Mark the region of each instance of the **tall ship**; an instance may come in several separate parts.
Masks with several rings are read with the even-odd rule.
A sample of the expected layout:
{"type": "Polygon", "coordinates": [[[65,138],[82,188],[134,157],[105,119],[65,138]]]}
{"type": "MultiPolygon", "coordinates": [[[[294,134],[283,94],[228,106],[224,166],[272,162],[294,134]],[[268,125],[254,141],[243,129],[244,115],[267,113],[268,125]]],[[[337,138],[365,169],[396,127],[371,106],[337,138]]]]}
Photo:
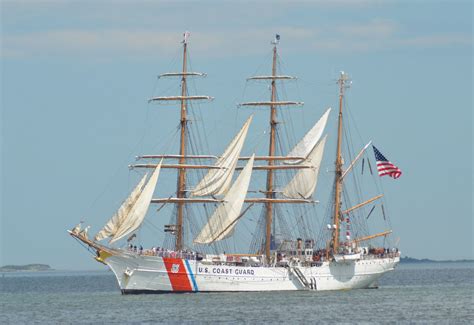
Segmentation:
{"type": "Polygon", "coordinates": [[[206,74],[189,71],[188,41],[190,35],[185,32],[182,44],[182,66],[179,72],[163,73],[159,78],[175,78],[180,81],[180,93],[167,96],[155,96],[148,101],[153,104],[169,103],[180,111],[177,132],[179,147],[172,153],[139,155],[136,162],[128,167],[141,175],[137,183],[112,217],[93,237],[88,235],[89,229],[81,223],[67,232],[95,254],[95,260],[108,266],[114,273],[122,294],[149,293],[313,290],[318,291],[376,287],[380,277],[397,266],[400,260],[400,253],[391,239],[391,231],[382,193],[372,195],[365,191],[365,179],[378,180],[369,158],[370,142],[355,151],[349,148],[352,144],[351,133],[346,131],[345,93],[351,84],[348,74],[341,72],[336,84],[338,88],[335,134],[324,134],[331,110],[327,109],[300,141],[291,143],[288,130],[293,110],[304,103],[281,98],[280,86],[296,78],[279,72],[279,34],[272,42],[271,73],[249,77],[248,82],[264,84],[268,94],[265,100],[239,103],[241,112],[253,111],[233,138],[221,135],[231,141],[221,155],[212,155],[202,149],[195,140],[203,140],[193,129],[200,120],[192,116],[194,103],[213,99],[209,96],[190,94],[190,80],[206,74]],[[167,208],[170,222],[164,225],[162,245],[143,248],[139,231],[146,223],[146,218],[164,217],[167,208]],[[266,132],[259,135],[263,140],[255,148],[267,147],[263,154],[242,154],[254,115],[269,115],[266,132]],[[335,136],[335,160],[324,167],[323,157],[328,136],[335,136]],[[320,172],[330,179],[325,187],[317,189],[328,201],[323,212],[317,211],[321,205],[315,195],[320,172]],[[166,173],[177,181],[174,189],[160,187],[160,176],[166,173]],[[379,232],[370,233],[368,223],[375,219],[379,225],[382,220],[387,222],[379,232]],[[155,196],[160,189],[171,192],[169,196],[155,196]]]}

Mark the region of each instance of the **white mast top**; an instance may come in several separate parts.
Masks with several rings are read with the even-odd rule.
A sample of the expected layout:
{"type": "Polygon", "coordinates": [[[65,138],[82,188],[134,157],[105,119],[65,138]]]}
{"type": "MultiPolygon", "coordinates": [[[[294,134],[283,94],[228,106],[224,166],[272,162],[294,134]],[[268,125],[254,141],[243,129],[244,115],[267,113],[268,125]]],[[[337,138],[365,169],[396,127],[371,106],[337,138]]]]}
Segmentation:
{"type": "Polygon", "coordinates": [[[280,40],[280,36],[279,34],[275,34],[275,38],[274,39],[271,43],[271,44],[276,46],[277,45],[278,45],[280,40]]]}
{"type": "Polygon", "coordinates": [[[189,40],[190,33],[189,31],[185,31],[183,34],[183,39],[182,43],[185,44],[189,43],[188,42],[188,38],[189,40]]]}

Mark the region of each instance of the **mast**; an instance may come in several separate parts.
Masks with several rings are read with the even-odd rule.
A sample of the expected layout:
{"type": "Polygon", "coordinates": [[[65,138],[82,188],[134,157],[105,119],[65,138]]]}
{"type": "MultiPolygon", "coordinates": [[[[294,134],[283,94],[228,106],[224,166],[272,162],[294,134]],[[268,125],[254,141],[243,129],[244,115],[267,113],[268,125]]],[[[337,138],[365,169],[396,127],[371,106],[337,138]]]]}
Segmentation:
{"type": "MultiPolygon", "coordinates": [[[[181,97],[182,95],[181,103],[180,134],[180,155],[179,164],[185,164],[186,146],[186,129],[187,125],[186,106],[186,102],[185,98],[187,90],[187,36],[185,32],[183,43],[183,59],[182,68],[181,91],[181,97]]],[[[184,204],[181,202],[177,202],[177,216],[175,250],[181,250],[183,245],[183,233],[182,229],[184,204]]],[[[180,168],[178,172],[177,197],[182,199],[185,195],[186,177],[186,169],[180,168]]]]}
{"type": "MultiPolygon", "coordinates": [[[[187,105],[188,101],[197,100],[212,100],[214,97],[198,95],[187,96],[187,77],[205,77],[206,73],[192,72],[187,71],[187,46],[190,33],[185,31],[182,43],[183,45],[183,51],[182,68],[181,72],[173,72],[161,74],[158,78],[167,77],[181,77],[181,92],[180,96],[160,96],[149,99],[149,102],[173,102],[175,101],[180,103],[180,140],[179,155],[162,155],[161,158],[171,158],[178,159],[178,165],[168,165],[168,168],[178,168],[177,187],[176,195],[178,200],[176,202],[177,209],[176,224],[166,226],[172,226],[173,231],[171,231],[175,236],[175,250],[182,250],[183,246],[183,225],[184,207],[186,195],[186,170],[188,166],[186,163],[188,156],[186,155],[187,129],[187,105]]],[[[153,155],[146,155],[140,158],[160,158],[159,156],[153,155]]],[[[149,167],[147,165],[143,166],[133,166],[136,167],[149,167]]]]}
{"type": "Polygon", "coordinates": [[[332,251],[335,255],[338,251],[339,245],[340,229],[341,207],[342,181],[343,171],[342,164],[343,166],[342,157],[342,131],[343,113],[343,109],[344,89],[350,87],[346,83],[349,81],[348,76],[341,70],[341,75],[337,82],[339,86],[339,103],[338,126],[337,142],[336,159],[335,165],[336,169],[335,178],[335,195],[334,206],[333,225],[335,225],[333,234],[332,243],[332,251]]]}
{"type": "MultiPolygon", "coordinates": [[[[270,200],[266,205],[266,225],[265,248],[265,253],[268,264],[270,261],[271,239],[273,216],[273,205],[270,200]]],[[[271,157],[275,155],[276,127],[277,123],[276,118],[276,108],[273,103],[270,107],[270,128],[271,126],[270,134],[269,151],[268,156],[271,157]]],[[[276,72],[277,48],[277,42],[275,40],[273,50],[272,73],[273,78],[271,82],[271,101],[272,103],[276,102],[276,78],[275,80],[276,72]]],[[[273,185],[273,170],[269,168],[267,172],[266,193],[266,197],[270,199],[274,198],[273,185]]],[[[274,160],[269,160],[267,165],[271,166],[274,164],[274,160]]]]}
{"type": "Polygon", "coordinates": [[[277,101],[276,81],[280,80],[284,81],[297,79],[295,77],[284,75],[277,75],[277,46],[279,43],[280,35],[276,34],[274,39],[271,43],[273,47],[272,74],[268,75],[251,77],[246,80],[271,80],[271,97],[270,101],[259,101],[242,103],[238,106],[270,107],[270,134],[268,156],[259,157],[255,157],[255,160],[267,160],[269,164],[262,166],[254,166],[253,169],[256,170],[260,169],[267,170],[267,174],[265,194],[265,199],[258,201],[259,202],[265,203],[265,238],[264,249],[266,257],[266,262],[269,263],[270,261],[273,218],[273,204],[278,203],[294,203],[294,200],[282,199],[276,199],[276,193],[274,187],[274,169],[295,169],[295,166],[287,166],[275,163],[279,160],[285,160],[284,157],[275,156],[276,148],[276,128],[278,123],[277,118],[277,108],[284,106],[302,106],[304,102],[288,101],[277,101]]]}

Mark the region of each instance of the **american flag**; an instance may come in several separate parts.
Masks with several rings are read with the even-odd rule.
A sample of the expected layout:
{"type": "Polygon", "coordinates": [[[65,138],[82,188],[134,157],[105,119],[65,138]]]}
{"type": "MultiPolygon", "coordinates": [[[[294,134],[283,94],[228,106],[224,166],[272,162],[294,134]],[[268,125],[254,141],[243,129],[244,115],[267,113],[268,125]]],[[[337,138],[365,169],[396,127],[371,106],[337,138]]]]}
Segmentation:
{"type": "Polygon", "coordinates": [[[377,169],[379,174],[379,176],[383,176],[388,175],[393,178],[396,179],[400,177],[402,173],[402,171],[385,157],[383,155],[375,146],[372,146],[374,151],[376,161],[377,165],[377,169]]]}

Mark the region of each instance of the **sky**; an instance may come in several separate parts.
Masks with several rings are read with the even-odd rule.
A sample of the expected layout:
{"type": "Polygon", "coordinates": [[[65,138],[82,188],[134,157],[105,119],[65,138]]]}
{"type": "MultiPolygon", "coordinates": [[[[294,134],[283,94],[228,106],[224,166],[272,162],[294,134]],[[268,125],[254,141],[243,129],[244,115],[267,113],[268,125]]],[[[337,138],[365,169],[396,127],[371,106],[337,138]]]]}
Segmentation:
{"type": "MultiPolygon", "coordinates": [[[[133,184],[128,166],[136,155],[169,150],[170,135],[177,122],[177,111],[168,106],[158,107],[147,104],[148,97],[178,90],[157,83],[157,74],[179,69],[182,32],[191,31],[189,46],[192,69],[208,73],[208,77],[195,83],[199,93],[216,97],[209,105],[202,105],[202,122],[206,125],[208,146],[213,153],[221,151],[248,114],[235,108],[247,89],[245,79],[257,72],[269,73],[267,66],[271,53],[270,42],[276,33],[281,35],[279,52],[285,72],[299,77],[297,87],[288,89],[288,97],[305,102],[304,113],[298,121],[297,135],[301,135],[330,106],[337,107],[337,89],[335,83],[340,70],[348,71],[354,81],[347,97],[363,139],[374,139],[383,153],[403,170],[403,175],[397,182],[387,177],[381,180],[390,206],[391,222],[403,254],[416,258],[450,259],[473,258],[472,85],[473,66],[472,1],[375,1],[368,0],[288,1],[3,1],[1,6],[1,176],[0,264],[45,263],[59,269],[92,269],[100,267],[66,232],[84,217],[97,230],[127,194],[133,184]]],[[[262,127],[253,133],[252,145],[258,146],[257,133],[263,131],[262,127]]]]}

